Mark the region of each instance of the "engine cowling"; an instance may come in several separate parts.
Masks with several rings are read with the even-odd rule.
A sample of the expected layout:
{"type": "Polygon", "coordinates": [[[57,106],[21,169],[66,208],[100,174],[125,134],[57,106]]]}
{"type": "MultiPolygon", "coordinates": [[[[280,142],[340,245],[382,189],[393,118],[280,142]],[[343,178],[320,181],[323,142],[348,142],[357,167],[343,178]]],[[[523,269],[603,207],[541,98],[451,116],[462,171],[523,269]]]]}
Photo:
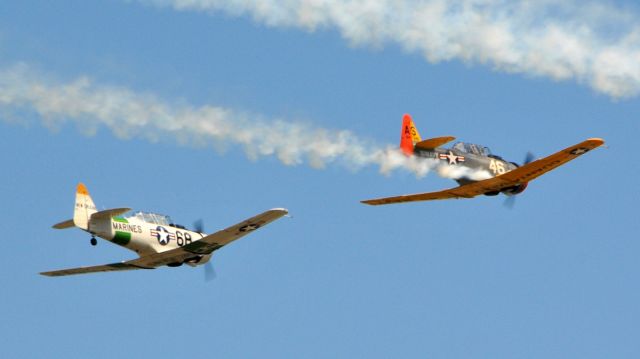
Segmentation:
{"type": "Polygon", "coordinates": [[[195,256],[190,258],[184,261],[184,263],[186,263],[190,265],[194,265],[200,263],[203,259],[206,256],[202,255],[197,255],[195,256]]]}
{"type": "Polygon", "coordinates": [[[206,254],[208,255],[197,255],[186,260],[183,262],[188,265],[193,267],[207,263],[210,259],[211,258],[211,254],[206,254]]]}
{"type": "Polygon", "coordinates": [[[511,196],[516,195],[521,193],[527,188],[528,184],[528,182],[524,183],[518,185],[502,189],[501,192],[507,196],[511,196]]]}

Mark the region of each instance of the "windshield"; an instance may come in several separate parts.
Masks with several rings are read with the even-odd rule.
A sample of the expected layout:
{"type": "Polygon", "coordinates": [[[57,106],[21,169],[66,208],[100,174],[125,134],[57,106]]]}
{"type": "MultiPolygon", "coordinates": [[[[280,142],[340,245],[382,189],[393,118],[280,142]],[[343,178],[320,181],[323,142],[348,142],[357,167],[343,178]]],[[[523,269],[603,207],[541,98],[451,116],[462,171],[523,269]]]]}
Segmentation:
{"type": "Polygon", "coordinates": [[[170,217],[166,215],[157,214],[153,213],[148,213],[139,211],[135,213],[128,218],[134,217],[145,222],[150,223],[162,225],[168,225],[172,222],[170,217]]]}
{"type": "Polygon", "coordinates": [[[488,147],[475,144],[460,142],[458,142],[453,145],[453,149],[455,149],[459,151],[477,155],[486,156],[490,156],[491,152],[488,147]]]}

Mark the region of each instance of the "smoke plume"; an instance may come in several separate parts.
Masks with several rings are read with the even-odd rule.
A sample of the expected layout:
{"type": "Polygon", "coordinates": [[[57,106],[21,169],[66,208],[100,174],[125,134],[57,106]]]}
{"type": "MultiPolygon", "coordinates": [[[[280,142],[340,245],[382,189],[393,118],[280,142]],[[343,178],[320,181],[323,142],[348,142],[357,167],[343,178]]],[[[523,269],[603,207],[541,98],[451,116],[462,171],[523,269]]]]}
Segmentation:
{"type": "Polygon", "coordinates": [[[438,161],[405,156],[393,145],[382,146],[370,140],[361,139],[348,130],[333,130],[317,127],[307,123],[275,119],[271,120],[223,107],[211,106],[196,107],[184,104],[171,104],[151,94],[137,93],[126,88],[94,85],[86,76],[67,83],[45,80],[46,76],[31,70],[27,65],[18,65],[0,71],[0,110],[5,120],[24,121],[28,118],[38,118],[49,128],[58,128],[67,123],[74,123],[84,134],[91,135],[101,128],[106,128],[120,139],[142,138],[151,141],[176,141],[184,145],[224,147],[238,145],[242,147],[249,158],[256,160],[266,156],[275,156],[285,165],[307,164],[315,168],[321,168],[331,163],[337,163],[356,170],[366,166],[377,166],[384,175],[401,168],[422,177],[433,170],[442,176],[452,178],[466,177],[477,178],[488,176],[485,172],[476,173],[468,170],[448,171],[438,161]]]}
{"type": "Polygon", "coordinates": [[[145,3],[187,11],[221,12],[235,16],[251,16],[256,22],[272,27],[292,27],[312,31],[319,29],[335,29],[352,44],[379,47],[387,43],[396,43],[408,52],[419,52],[431,63],[453,60],[460,60],[467,63],[487,65],[504,72],[547,77],[557,80],[574,80],[608,96],[619,98],[637,96],[640,90],[640,26],[636,10],[617,8],[609,2],[599,3],[589,0],[537,1],[477,0],[284,0],[138,0],[145,3]]]}

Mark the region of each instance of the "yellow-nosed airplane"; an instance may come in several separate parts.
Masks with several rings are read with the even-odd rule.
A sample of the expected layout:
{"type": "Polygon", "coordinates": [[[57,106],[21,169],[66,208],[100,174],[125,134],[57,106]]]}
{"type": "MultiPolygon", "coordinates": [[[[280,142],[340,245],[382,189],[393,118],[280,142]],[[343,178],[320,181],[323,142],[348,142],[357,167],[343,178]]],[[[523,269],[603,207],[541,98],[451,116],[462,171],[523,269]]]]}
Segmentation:
{"type": "Polygon", "coordinates": [[[180,225],[174,224],[168,216],[142,212],[136,212],[129,216],[124,216],[131,208],[120,208],[98,211],[85,186],[81,183],[77,185],[74,215],[72,219],[56,224],[52,228],[61,229],[76,227],[92,234],[91,245],[97,245],[96,236],[136,252],[140,257],[130,261],[94,266],[44,272],[40,274],[48,276],[62,276],[85,273],[142,269],[153,269],[164,265],[175,267],[184,264],[195,266],[207,263],[212,256],[212,252],[281,217],[288,213],[286,209],[278,208],[269,210],[225,229],[212,234],[205,234],[201,228],[191,231],[180,225]]]}

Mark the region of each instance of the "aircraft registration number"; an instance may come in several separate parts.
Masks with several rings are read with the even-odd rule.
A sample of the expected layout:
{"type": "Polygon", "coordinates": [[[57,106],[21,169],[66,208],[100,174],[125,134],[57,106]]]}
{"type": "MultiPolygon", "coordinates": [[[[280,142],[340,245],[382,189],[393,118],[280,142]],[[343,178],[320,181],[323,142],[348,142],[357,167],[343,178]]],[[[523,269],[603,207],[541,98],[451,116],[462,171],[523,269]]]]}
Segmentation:
{"type": "Polygon", "coordinates": [[[491,159],[489,166],[489,169],[496,175],[504,174],[506,171],[505,167],[503,162],[495,160],[496,159],[491,159]]]}

